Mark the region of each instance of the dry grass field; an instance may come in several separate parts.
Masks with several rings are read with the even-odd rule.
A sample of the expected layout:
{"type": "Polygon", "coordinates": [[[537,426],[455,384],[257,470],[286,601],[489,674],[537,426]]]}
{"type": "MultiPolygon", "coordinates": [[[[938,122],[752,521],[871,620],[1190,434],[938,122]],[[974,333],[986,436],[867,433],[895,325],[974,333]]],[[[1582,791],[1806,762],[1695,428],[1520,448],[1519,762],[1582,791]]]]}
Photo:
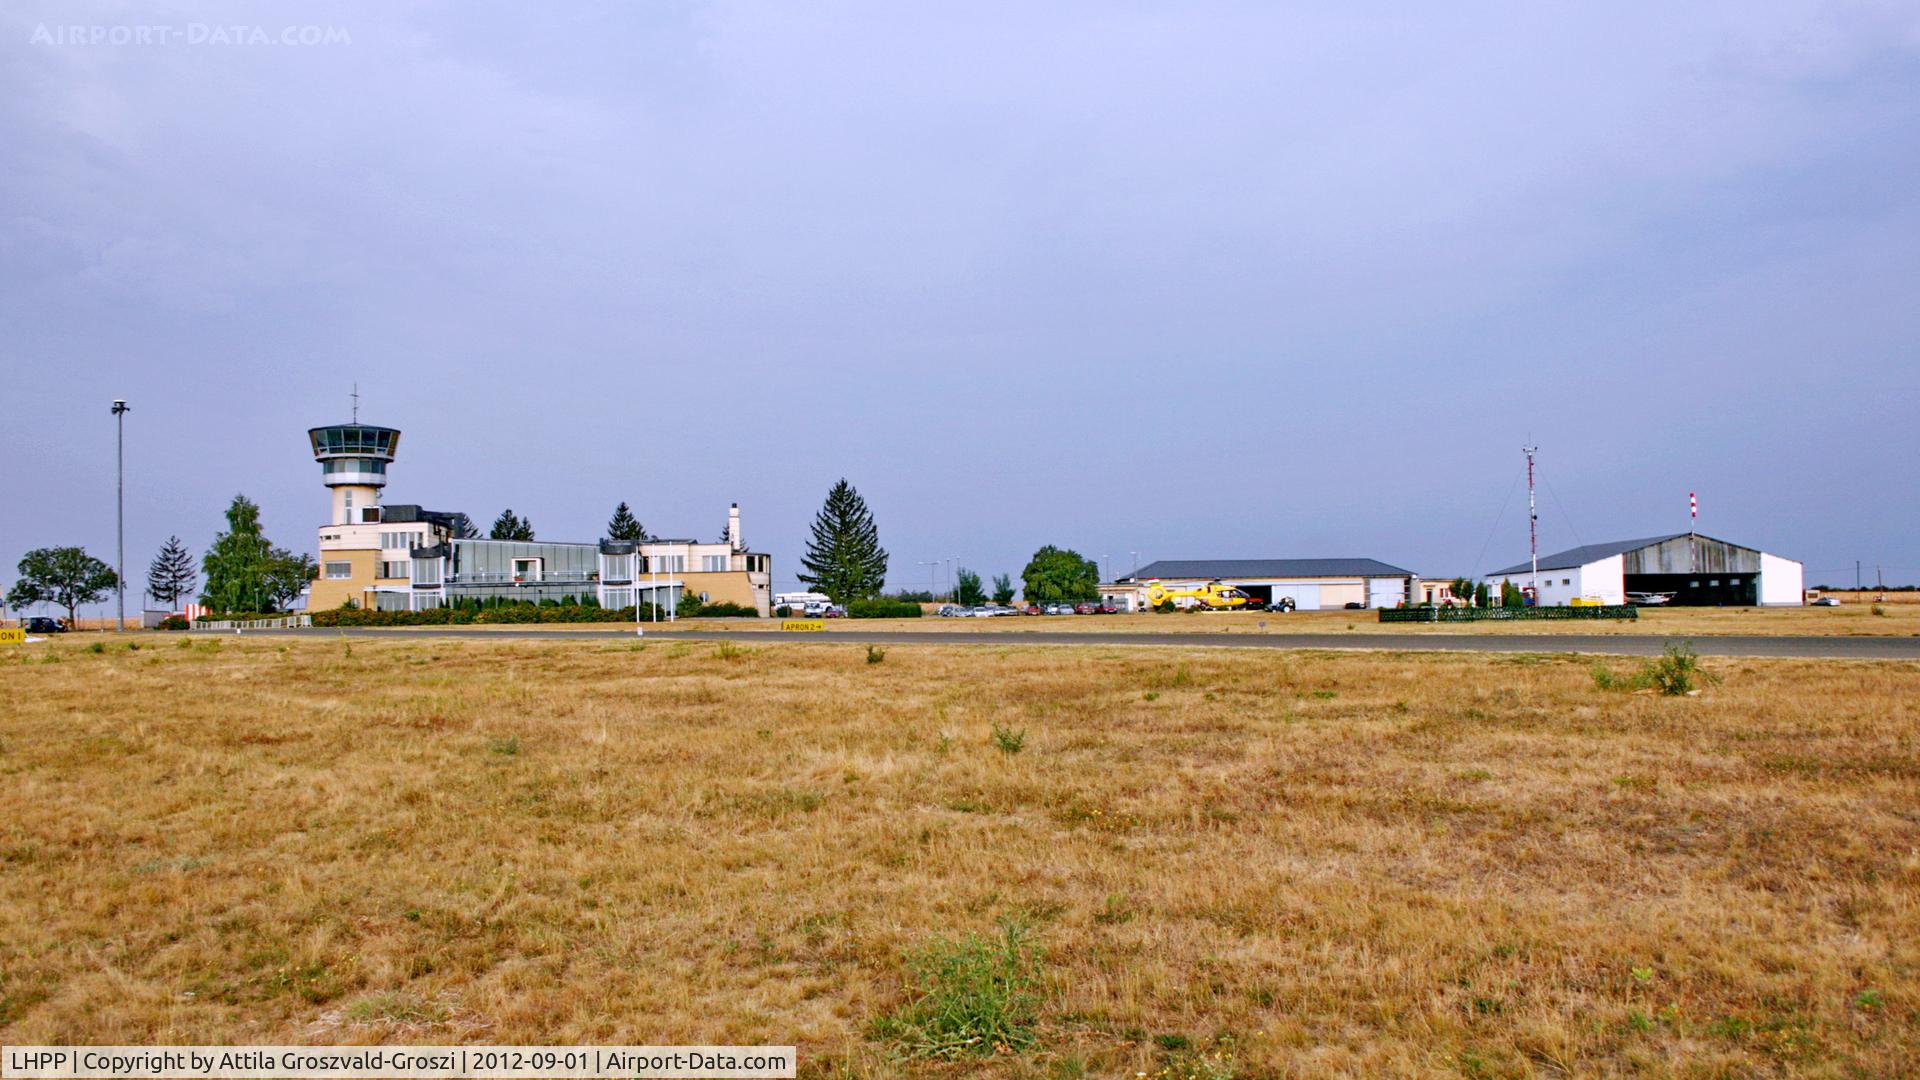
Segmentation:
{"type": "MultiPolygon", "coordinates": [[[[1553,620],[1436,624],[1380,623],[1377,610],[1276,613],[1231,612],[1081,616],[859,620],[833,624],[850,629],[1016,634],[1033,631],[1276,634],[1321,633],[1459,635],[1555,634],[1690,637],[1734,635],[1787,636],[1793,635],[1903,637],[1920,636],[1920,603],[1855,603],[1850,600],[1840,608],[1687,608],[1643,609],[1636,620],[1553,620]]],[[[778,629],[778,620],[692,620],[675,624],[682,629],[778,629]]]]}
{"type": "Polygon", "coordinates": [[[1023,647],[1011,640],[964,648],[559,641],[116,639],[85,635],[0,654],[0,1042],[797,1043],[806,1076],[1901,1076],[1920,1070],[1920,664],[1714,660],[1697,697],[1603,690],[1586,659],[1023,647]],[[1006,970],[1029,981],[1033,1007],[1003,1051],[951,1061],[911,1056],[928,1009],[913,994],[916,956],[1018,926],[1034,947],[1006,970]]]}

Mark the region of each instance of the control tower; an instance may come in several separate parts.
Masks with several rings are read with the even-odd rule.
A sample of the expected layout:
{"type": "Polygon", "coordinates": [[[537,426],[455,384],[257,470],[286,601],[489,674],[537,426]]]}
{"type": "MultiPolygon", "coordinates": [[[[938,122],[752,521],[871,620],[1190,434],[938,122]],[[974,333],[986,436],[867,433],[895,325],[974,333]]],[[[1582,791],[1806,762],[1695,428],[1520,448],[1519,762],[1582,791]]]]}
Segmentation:
{"type": "Polygon", "coordinates": [[[324,482],[332,496],[332,524],[338,525],[380,522],[380,493],[386,482],[386,469],[395,456],[401,432],[396,429],[353,422],[310,429],[309,434],[314,457],[322,465],[324,482]]]}

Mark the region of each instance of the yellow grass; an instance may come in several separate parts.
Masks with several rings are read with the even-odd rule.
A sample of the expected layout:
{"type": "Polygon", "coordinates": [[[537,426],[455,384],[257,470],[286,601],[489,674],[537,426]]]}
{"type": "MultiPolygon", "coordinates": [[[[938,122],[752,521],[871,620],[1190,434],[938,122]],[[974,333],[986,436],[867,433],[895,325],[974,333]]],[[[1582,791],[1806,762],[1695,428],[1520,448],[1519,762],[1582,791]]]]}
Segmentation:
{"type": "MultiPolygon", "coordinates": [[[[1839,608],[1681,608],[1643,609],[1636,620],[1556,620],[1433,624],[1380,623],[1377,610],[1295,612],[1283,614],[1239,612],[976,618],[928,618],[895,620],[853,620],[829,622],[830,628],[1014,633],[1038,631],[1273,634],[1328,633],[1456,635],[1461,634],[1615,634],[1672,637],[1740,635],[1893,636],[1920,636],[1920,603],[1884,604],[1876,615],[1873,603],[1849,603],[1839,608]]],[[[779,620],[695,620],[677,622],[680,629],[778,629],[779,620]]]]}
{"type": "Polygon", "coordinates": [[[1552,658],[1018,647],[891,647],[877,664],[856,645],[574,642],[177,640],[142,634],[138,652],[69,639],[0,655],[0,1042],[798,1043],[805,1075],[1218,1076],[1911,1075],[1920,1065],[1920,711],[1920,664],[1711,660],[1720,683],[1689,699],[1600,691],[1584,662],[1552,658]],[[938,936],[988,929],[1003,916],[1028,921],[1045,949],[1048,992],[1037,1050],[956,1065],[899,1062],[868,1026],[903,1000],[904,956],[938,936]],[[995,749],[993,727],[1027,733],[1020,753],[995,749]]]}

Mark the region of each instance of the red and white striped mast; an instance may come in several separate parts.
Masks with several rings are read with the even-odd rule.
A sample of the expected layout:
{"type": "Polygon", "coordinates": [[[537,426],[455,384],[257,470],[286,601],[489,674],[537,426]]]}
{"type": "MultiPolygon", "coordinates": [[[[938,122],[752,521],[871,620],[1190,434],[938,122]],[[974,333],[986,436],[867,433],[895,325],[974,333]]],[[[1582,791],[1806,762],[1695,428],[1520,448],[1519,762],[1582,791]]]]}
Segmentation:
{"type": "Polygon", "coordinates": [[[1530,557],[1531,567],[1530,585],[1535,603],[1539,603],[1538,581],[1537,518],[1537,508],[1535,498],[1535,469],[1534,456],[1537,451],[1537,446],[1525,446],[1522,450],[1527,459],[1527,474],[1529,494],[1530,557]]]}

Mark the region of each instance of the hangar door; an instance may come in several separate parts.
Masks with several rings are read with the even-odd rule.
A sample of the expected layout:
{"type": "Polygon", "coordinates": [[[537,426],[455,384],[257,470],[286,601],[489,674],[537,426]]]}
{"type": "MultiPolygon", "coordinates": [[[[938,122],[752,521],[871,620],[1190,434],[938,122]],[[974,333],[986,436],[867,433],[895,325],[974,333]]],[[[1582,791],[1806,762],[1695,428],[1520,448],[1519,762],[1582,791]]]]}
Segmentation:
{"type": "Polygon", "coordinates": [[[1372,608],[1393,608],[1406,599],[1406,580],[1398,578],[1369,578],[1368,583],[1368,606],[1372,608]]]}
{"type": "Polygon", "coordinates": [[[1679,536],[1623,555],[1624,586],[1628,593],[1669,593],[1675,606],[1749,606],[1758,603],[1760,552],[1700,536],[1679,536]]]}
{"type": "Polygon", "coordinates": [[[1284,582],[1274,582],[1266,587],[1271,599],[1275,601],[1288,596],[1294,600],[1297,611],[1320,610],[1320,586],[1316,583],[1284,582]]]}

